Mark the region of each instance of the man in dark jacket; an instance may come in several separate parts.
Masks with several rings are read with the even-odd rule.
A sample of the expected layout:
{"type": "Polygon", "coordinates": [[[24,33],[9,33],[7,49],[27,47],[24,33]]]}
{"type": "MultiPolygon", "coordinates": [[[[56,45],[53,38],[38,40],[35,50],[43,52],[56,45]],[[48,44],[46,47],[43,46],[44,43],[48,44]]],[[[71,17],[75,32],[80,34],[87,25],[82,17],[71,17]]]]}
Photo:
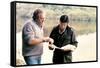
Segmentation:
{"type": "Polygon", "coordinates": [[[74,31],[68,24],[69,22],[68,16],[66,15],[62,15],[60,18],[60,24],[53,28],[52,33],[51,31],[50,37],[54,40],[54,44],[55,46],[50,45],[49,48],[49,49],[54,50],[53,57],[53,63],[55,64],[59,64],[68,62],[72,62],[72,51],[74,51],[76,49],[77,45],[77,43],[74,31]]]}

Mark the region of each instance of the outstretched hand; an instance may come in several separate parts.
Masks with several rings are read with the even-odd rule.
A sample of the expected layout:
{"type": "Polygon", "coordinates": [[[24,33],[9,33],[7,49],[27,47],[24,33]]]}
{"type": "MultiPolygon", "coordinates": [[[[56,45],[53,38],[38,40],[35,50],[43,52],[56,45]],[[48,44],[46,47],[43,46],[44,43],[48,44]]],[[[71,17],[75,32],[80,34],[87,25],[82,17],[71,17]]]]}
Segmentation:
{"type": "Polygon", "coordinates": [[[50,44],[48,46],[50,50],[54,50],[55,48],[59,48],[55,46],[56,45],[50,44]]]}
{"type": "Polygon", "coordinates": [[[43,40],[43,42],[49,42],[49,44],[53,44],[54,42],[54,40],[53,39],[48,37],[44,37],[43,40]]]}
{"type": "Polygon", "coordinates": [[[55,41],[51,38],[48,39],[49,44],[53,44],[54,42],[55,41]]]}

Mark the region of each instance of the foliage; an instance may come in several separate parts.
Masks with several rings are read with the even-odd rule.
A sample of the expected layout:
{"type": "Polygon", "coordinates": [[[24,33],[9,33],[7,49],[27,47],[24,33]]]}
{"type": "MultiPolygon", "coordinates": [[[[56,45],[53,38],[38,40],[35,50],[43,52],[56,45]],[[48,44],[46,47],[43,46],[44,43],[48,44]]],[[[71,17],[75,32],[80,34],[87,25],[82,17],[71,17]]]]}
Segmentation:
{"type": "Polygon", "coordinates": [[[94,7],[89,7],[75,6],[59,5],[55,5],[39,4],[29,4],[21,3],[17,3],[16,17],[17,23],[16,22],[17,26],[17,32],[20,32],[22,30],[23,26],[25,23],[25,21],[31,19],[32,15],[32,13],[33,13],[35,9],[39,8],[43,9],[46,13],[46,17],[45,26],[46,30],[45,28],[46,35],[49,35],[51,30],[53,30],[51,29],[59,23],[59,17],[64,14],[68,15],[70,20],[70,22],[73,28],[74,26],[75,30],[76,28],[77,34],[81,34],[95,32],[96,30],[96,8],[94,7]],[[88,28],[85,27],[88,26],[88,28]]]}

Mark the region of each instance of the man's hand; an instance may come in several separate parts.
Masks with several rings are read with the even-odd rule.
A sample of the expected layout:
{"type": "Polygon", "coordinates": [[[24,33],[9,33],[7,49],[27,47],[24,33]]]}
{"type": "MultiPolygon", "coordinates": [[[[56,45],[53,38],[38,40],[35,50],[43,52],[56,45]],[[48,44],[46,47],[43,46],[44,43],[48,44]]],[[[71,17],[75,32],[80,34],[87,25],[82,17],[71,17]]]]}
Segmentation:
{"type": "Polygon", "coordinates": [[[53,44],[54,42],[55,41],[51,38],[48,39],[49,44],[53,44]]]}
{"type": "Polygon", "coordinates": [[[55,48],[59,48],[55,46],[56,45],[50,44],[48,46],[50,50],[54,50],[55,48]]]}
{"type": "Polygon", "coordinates": [[[53,39],[48,37],[44,37],[43,40],[43,42],[49,42],[49,44],[53,44],[54,42],[54,40],[53,39]]]}
{"type": "Polygon", "coordinates": [[[45,42],[50,42],[48,43],[53,44],[54,40],[48,37],[45,37],[41,38],[35,38],[34,40],[34,38],[29,41],[30,46],[31,45],[34,45],[45,42]]]}
{"type": "Polygon", "coordinates": [[[42,40],[44,42],[48,42],[49,38],[50,37],[43,37],[42,40]]]}
{"type": "Polygon", "coordinates": [[[73,51],[77,48],[75,46],[68,44],[70,45],[66,45],[60,48],[63,49],[65,51],[69,51],[69,50],[73,51]]]}

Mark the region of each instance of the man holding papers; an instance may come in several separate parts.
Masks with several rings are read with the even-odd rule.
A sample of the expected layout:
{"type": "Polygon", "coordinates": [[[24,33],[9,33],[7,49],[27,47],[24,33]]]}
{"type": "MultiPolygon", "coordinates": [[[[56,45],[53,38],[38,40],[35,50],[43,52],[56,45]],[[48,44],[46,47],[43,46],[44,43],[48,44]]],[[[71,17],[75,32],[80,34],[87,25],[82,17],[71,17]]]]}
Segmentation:
{"type": "Polygon", "coordinates": [[[55,64],[59,64],[68,62],[72,62],[72,52],[76,49],[77,45],[78,41],[77,43],[76,37],[74,31],[72,27],[70,27],[68,23],[69,23],[69,19],[67,15],[63,15],[60,17],[60,21],[59,25],[58,25],[55,27],[53,29],[50,35],[50,39],[51,37],[54,41],[54,44],[50,45],[49,44],[49,49],[53,50],[54,51],[53,54],[53,63],[55,64]]]}

